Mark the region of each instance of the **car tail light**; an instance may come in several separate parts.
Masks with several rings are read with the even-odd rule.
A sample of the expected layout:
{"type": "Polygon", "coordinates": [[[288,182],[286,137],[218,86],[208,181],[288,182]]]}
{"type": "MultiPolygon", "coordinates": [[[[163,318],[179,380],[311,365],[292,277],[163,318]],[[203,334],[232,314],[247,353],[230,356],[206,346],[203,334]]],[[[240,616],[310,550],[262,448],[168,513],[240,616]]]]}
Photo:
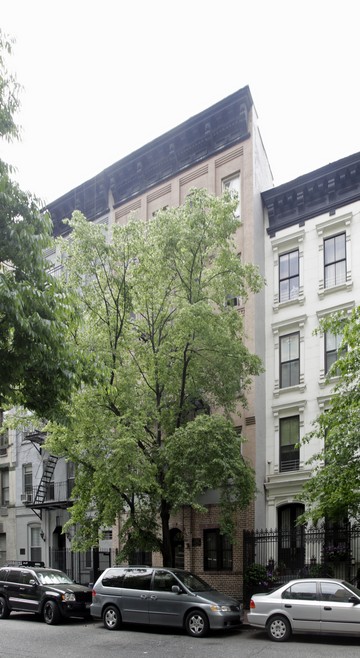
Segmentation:
{"type": "Polygon", "coordinates": [[[93,588],[92,593],[92,594],[93,599],[96,595],[96,592],[93,588]]]}
{"type": "Polygon", "coordinates": [[[254,601],[252,598],[250,601],[250,609],[255,609],[256,606],[254,601]]]}

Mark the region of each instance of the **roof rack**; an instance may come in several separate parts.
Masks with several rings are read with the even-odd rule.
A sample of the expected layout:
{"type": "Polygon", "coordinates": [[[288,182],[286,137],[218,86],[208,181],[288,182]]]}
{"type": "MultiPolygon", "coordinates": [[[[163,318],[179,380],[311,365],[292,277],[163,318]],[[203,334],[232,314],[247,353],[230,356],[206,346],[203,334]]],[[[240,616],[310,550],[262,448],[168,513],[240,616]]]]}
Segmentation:
{"type": "Polygon", "coordinates": [[[21,566],[36,567],[40,567],[45,568],[45,563],[42,561],[21,561],[21,566]]]}

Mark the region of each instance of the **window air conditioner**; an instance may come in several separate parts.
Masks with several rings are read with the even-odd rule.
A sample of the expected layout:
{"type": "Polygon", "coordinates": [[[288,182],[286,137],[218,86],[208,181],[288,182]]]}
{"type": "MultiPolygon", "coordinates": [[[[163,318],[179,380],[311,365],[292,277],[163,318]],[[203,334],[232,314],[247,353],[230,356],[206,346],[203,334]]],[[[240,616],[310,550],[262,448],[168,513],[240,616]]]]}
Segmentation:
{"type": "Polygon", "coordinates": [[[25,503],[31,503],[32,501],[32,493],[24,493],[22,494],[21,495],[21,501],[25,503]]]}

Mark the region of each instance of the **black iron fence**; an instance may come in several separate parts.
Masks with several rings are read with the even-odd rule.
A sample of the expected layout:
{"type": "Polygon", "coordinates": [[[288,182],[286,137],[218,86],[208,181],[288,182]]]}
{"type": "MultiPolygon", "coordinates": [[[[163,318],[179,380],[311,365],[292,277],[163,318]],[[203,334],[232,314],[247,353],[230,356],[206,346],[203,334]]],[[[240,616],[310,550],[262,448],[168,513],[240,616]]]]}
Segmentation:
{"type": "Polygon", "coordinates": [[[244,531],[244,598],[245,602],[255,591],[265,591],[277,585],[299,577],[317,577],[321,576],[341,578],[360,586],[360,525],[349,525],[343,526],[334,526],[330,527],[326,525],[314,527],[299,526],[289,530],[276,530],[244,531]]]}
{"type": "Polygon", "coordinates": [[[94,583],[102,572],[107,568],[116,564],[116,550],[102,550],[94,549],[84,552],[76,552],[66,549],[61,549],[49,548],[49,558],[47,566],[59,569],[63,571],[77,583],[88,585],[94,583]]]}

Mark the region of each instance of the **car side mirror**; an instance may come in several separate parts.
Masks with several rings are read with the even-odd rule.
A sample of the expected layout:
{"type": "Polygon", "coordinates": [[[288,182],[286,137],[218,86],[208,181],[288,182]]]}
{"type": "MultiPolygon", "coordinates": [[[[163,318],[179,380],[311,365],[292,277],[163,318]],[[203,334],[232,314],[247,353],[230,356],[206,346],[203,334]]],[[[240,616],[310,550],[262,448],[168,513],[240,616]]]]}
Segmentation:
{"type": "Polygon", "coordinates": [[[355,604],[353,605],[358,605],[360,602],[360,600],[355,596],[350,596],[348,600],[348,602],[355,604]]]}
{"type": "Polygon", "coordinates": [[[176,594],[178,594],[182,593],[182,592],[181,588],[177,585],[173,585],[171,588],[171,591],[176,594]]]}

